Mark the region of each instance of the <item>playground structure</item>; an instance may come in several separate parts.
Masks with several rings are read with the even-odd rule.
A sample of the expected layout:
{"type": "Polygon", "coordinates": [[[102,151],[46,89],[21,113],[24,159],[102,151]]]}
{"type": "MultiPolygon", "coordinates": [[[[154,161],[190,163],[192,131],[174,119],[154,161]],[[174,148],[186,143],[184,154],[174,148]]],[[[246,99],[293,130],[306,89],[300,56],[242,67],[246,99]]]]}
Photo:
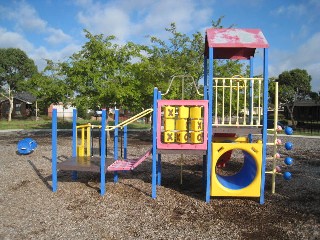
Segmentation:
{"type": "MultiPolygon", "coordinates": [[[[91,171],[100,173],[100,194],[105,195],[105,172],[114,172],[114,182],[118,182],[118,172],[132,170],[152,155],[152,199],[157,197],[157,185],[161,185],[162,172],[161,167],[161,155],[166,154],[189,154],[202,156],[203,162],[203,183],[205,191],[205,199],[208,203],[211,197],[221,196],[232,197],[258,197],[260,203],[264,204],[265,174],[272,174],[272,192],[275,192],[276,175],[280,174],[277,162],[280,156],[277,152],[278,148],[284,145],[287,150],[293,149],[290,142],[282,144],[278,138],[278,133],[281,129],[276,125],[268,131],[273,131],[273,141],[268,143],[267,134],[267,124],[261,124],[261,120],[265,123],[267,122],[268,100],[268,43],[261,31],[257,29],[207,29],[204,59],[204,83],[203,100],[172,100],[162,99],[169,91],[173,78],[166,92],[162,93],[155,87],[153,94],[153,109],[148,109],[122,123],[118,123],[118,111],[115,112],[115,126],[106,127],[106,110],[102,111],[101,125],[97,126],[89,124],[76,126],[76,109],[73,114],[73,132],[72,157],[63,162],[57,163],[57,114],[53,109],[52,138],[53,145],[52,158],[52,181],[53,191],[57,191],[57,169],[73,171],[73,179],[77,178],[77,171],[91,171]],[[152,148],[145,153],[140,159],[127,160],[127,125],[141,117],[145,116],[152,112],[152,148]],[[250,61],[250,76],[215,77],[213,59],[240,60],[250,61]],[[241,151],[243,155],[243,166],[238,172],[231,176],[223,176],[217,172],[217,168],[223,168],[232,158],[232,153],[235,149],[241,151]],[[258,78],[253,78],[253,61],[255,52],[257,48],[263,49],[263,76],[258,78]],[[106,160],[106,131],[114,131],[114,162],[107,167],[106,160]],[[101,138],[100,156],[93,156],[91,134],[93,128],[100,128],[101,138]],[[118,160],[118,129],[123,129],[124,133],[123,147],[124,151],[124,160],[118,160]],[[271,171],[266,171],[266,160],[272,160],[272,167],[271,171]],[[267,157],[267,146],[273,147],[273,156],[267,157]],[[81,132],[81,143],[77,143],[77,136],[78,128],[81,132]]],[[[278,123],[278,101],[276,96],[274,113],[274,123],[278,123]]],[[[287,181],[292,176],[288,171],[282,174],[287,181]]],[[[284,161],[287,165],[291,165],[293,160],[287,156],[284,161]]],[[[285,131],[288,135],[292,134],[292,128],[286,128],[285,131]]],[[[275,95],[277,96],[278,86],[276,82],[275,95]]]]}

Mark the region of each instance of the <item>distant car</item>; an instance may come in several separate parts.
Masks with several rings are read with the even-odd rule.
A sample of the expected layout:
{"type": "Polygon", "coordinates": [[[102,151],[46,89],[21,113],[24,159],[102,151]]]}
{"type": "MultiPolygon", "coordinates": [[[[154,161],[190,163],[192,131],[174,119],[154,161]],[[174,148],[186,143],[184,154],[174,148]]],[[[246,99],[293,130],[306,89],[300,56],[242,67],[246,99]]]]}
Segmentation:
{"type": "Polygon", "coordinates": [[[102,115],[102,111],[100,110],[97,111],[96,110],[94,116],[97,117],[101,117],[102,115]]]}
{"type": "MultiPolygon", "coordinates": [[[[273,129],[275,124],[274,123],[274,119],[267,119],[267,128],[269,129],[273,129]]],[[[287,123],[283,121],[278,121],[277,124],[277,126],[281,126],[282,130],[283,129],[287,126],[287,123]]],[[[261,125],[263,125],[263,118],[260,122],[261,125]]]]}

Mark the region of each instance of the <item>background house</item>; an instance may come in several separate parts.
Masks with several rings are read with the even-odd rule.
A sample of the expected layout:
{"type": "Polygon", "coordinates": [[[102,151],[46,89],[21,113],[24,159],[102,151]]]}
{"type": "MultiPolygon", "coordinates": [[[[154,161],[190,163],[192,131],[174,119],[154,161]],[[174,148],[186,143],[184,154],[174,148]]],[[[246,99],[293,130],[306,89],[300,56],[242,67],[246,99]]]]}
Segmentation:
{"type": "MultiPolygon", "coordinates": [[[[22,92],[14,94],[13,99],[13,107],[12,118],[23,118],[32,116],[35,111],[35,107],[33,105],[36,101],[36,96],[35,98],[32,94],[25,92],[22,92]]],[[[10,104],[8,99],[4,99],[0,100],[0,118],[8,118],[9,108],[10,108],[10,104]]]]}
{"type": "MultiPolygon", "coordinates": [[[[308,121],[320,121],[320,102],[318,102],[311,100],[305,100],[303,101],[299,101],[295,102],[294,111],[293,110],[294,119],[297,121],[305,122],[308,121]]],[[[289,120],[290,116],[290,115],[286,107],[284,109],[284,113],[287,119],[288,118],[289,120]]]]}
{"type": "Polygon", "coordinates": [[[73,113],[73,109],[75,109],[76,108],[69,105],[66,105],[66,107],[63,103],[59,103],[57,104],[51,104],[49,108],[48,109],[48,115],[51,119],[52,117],[52,111],[53,109],[57,109],[57,117],[59,118],[68,119],[72,119],[73,113]]]}

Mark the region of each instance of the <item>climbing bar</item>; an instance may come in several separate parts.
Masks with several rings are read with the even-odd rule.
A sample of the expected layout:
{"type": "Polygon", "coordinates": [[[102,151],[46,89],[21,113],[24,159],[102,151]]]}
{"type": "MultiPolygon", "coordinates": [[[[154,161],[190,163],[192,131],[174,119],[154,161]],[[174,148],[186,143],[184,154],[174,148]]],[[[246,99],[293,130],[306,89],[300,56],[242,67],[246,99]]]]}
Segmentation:
{"type": "Polygon", "coordinates": [[[127,125],[132,123],[145,116],[148,114],[150,114],[153,110],[154,109],[151,108],[147,109],[126,120],[114,126],[108,126],[106,127],[106,131],[111,131],[117,128],[121,128],[121,130],[124,126],[128,126],[127,125]]]}
{"type": "Polygon", "coordinates": [[[195,81],[193,77],[190,75],[174,75],[171,79],[169,83],[169,85],[165,93],[162,93],[161,96],[164,96],[168,94],[170,90],[171,86],[173,82],[176,78],[181,78],[182,80],[182,84],[184,84],[184,80],[185,78],[188,79],[190,78],[192,81],[197,93],[199,96],[203,96],[204,95],[200,93],[198,89],[198,86],[197,86],[195,81]]]}

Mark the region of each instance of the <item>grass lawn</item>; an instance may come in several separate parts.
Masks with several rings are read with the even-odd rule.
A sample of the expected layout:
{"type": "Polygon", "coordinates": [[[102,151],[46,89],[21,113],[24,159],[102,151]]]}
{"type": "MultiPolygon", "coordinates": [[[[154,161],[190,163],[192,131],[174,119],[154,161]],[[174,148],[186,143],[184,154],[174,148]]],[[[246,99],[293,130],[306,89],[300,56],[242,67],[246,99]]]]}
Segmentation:
{"type": "MultiPolygon", "coordinates": [[[[39,121],[31,120],[11,120],[13,121],[9,122],[6,120],[0,120],[0,130],[17,129],[29,130],[32,129],[51,129],[51,120],[37,120],[39,121]]],[[[148,129],[150,128],[150,124],[138,123],[133,123],[128,125],[128,129],[148,129]]],[[[73,122],[64,120],[66,121],[59,120],[58,123],[58,129],[72,129],[72,123],[73,122]]],[[[100,121],[81,120],[77,120],[77,125],[80,125],[89,123],[96,125],[100,125],[100,121]]],[[[108,125],[114,125],[114,121],[109,121],[108,125]]]]}

